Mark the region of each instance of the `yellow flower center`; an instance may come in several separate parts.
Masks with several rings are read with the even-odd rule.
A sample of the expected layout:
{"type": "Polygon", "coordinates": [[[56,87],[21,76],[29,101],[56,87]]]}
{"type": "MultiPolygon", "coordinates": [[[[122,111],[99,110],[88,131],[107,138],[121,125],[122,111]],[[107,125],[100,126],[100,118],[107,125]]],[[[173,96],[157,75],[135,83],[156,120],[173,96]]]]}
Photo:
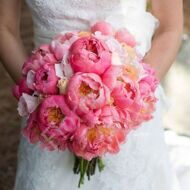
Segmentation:
{"type": "Polygon", "coordinates": [[[82,96],[86,96],[92,92],[93,92],[93,88],[92,90],[89,85],[84,82],[82,82],[79,88],[79,91],[82,96]]]}
{"type": "Polygon", "coordinates": [[[65,117],[60,108],[52,107],[54,108],[49,108],[48,111],[48,122],[53,122],[55,125],[59,125],[60,123],[64,118],[65,117]]]}
{"type": "Polygon", "coordinates": [[[88,141],[92,142],[96,140],[100,135],[103,136],[101,135],[106,136],[110,136],[110,135],[112,131],[112,129],[110,128],[105,127],[102,125],[97,125],[99,126],[89,129],[87,133],[87,137],[88,141]]]}
{"type": "Polygon", "coordinates": [[[134,66],[130,65],[126,65],[123,69],[123,73],[128,76],[131,80],[136,81],[138,78],[138,71],[134,66]]]}
{"type": "Polygon", "coordinates": [[[92,33],[90,32],[82,31],[78,33],[78,36],[81,37],[86,37],[91,36],[92,33]]]}
{"type": "Polygon", "coordinates": [[[88,141],[93,142],[98,136],[97,129],[96,128],[92,128],[90,129],[89,129],[87,133],[87,137],[88,141]]]}

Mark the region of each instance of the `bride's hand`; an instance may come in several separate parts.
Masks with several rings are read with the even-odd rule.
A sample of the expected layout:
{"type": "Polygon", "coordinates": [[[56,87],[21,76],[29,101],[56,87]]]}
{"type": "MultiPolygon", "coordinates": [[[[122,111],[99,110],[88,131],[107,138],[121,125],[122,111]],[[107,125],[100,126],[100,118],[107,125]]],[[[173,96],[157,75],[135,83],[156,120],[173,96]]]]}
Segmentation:
{"type": "Polygon", "coordinates": [[[0,59],[6,69],[11,76],[15,81],[19,80],[22,65],[26,57],[22,43],[20,37],[20,15],[21,11],[20,10],[21,4],[21,0],[1,0],[0,5],[0,59]]]}
{"type": "Polygon", "coordinates": [[[180,45],[182,33],[183,31],[183,4],[182,0],[152,0],[152,13],[159,19],[160,23],[159,27],[157,29],[152,42],[152,47],[145,57],[144,61],[152,66],[156,71],[157,77],[161,80],[165,75],[174,61],[180,45]]]}

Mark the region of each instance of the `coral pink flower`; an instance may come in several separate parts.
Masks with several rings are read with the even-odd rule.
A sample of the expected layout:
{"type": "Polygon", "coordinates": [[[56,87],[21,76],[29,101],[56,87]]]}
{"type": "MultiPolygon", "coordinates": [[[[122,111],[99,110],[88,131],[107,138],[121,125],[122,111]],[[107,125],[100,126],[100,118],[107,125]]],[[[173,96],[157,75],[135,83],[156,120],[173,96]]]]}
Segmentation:
{"type": "Polygon", "coordinates": [[[139,97],[140,99],[139,93],[138,86],[136,82],[132,80],[133,78],[128,70],[126,70],[126,65],[121,65],[123,66],[112,66],[103,74],[102,78],[104,85],[105,83],[107,87],[108,86],[111,91],[111,96],[113,99],[113,104],[117,106],[122,109],[126,109],[124,108],[131,109],[137,111],[140,109],[139,105],[140,107],[139,97]]]}
{"type": "Polygon", "coordinates": [[[125,43],[129,46],[134,47],[136,46],[136,41],[133,35],[132,36],[126,28],[121,28],[123,29],[120,29],[116,32],[115,37],[120,43],[125,43]]]}
{"type": "Polygon", "coordinates": [[[118,86],[114,88],[111,94],[114,100],[113,104],[117,106],[122,109],[126,109],[126,108],[134,111],[138,111],[140,108],[139,96],[138,87],[134,85],[131,81],[125,81],[120,84],[116,85],[118,86]]]}
{"type": "Polygon", "coordinates": [[[50,45],[44,44],[45,45],[41,45],[38,49],[33,52],[31,56],[27,59],[23,66],[22,71],[22,72],[25,76],[27,74],[29,70],[31,70],[35,71],[41,67],[41,65],[46,64],[44,63],[48,64],[46,63],[51,64],[53,64],[57,62],[57,60],[54,55],[51,51],[50,49],[50,45]]]}
{"type": "Polygon", "coordinates": [[[140,116],[142,121],[143,120],[147,121],[151,119],[152,119],[152,113],[154,112],[157,99],[155,96],[155,91],[159,83],[159,81],[156,77],[155,75],[155,71],[148,65],[147,64],[143,64],[144,69],[146,74],[143,76],[139,82],[139,88],[141,96],[142,102],[142,106],[140,111],[139,118],[140,116]]]}
{"type": "Polygon", "coordinates": [[[37,112],[33,112],[29,117],[28,121],[27,119],[27,124],[25,128],[24,128],[22,132],[23,134],[28,140],[31,144],[34,144],[38,142],[40,137],[41,132],[39,127],[39,123],[37,119],[37,112]]]}
{"type": "Polygon", "coordinates": [[[78,114],[88,113],[91,110],[98,109],[105,105],[109,100],[110,97],[108,88],[102,83],[101,78],[97,75],[93,73],[77,73],[73,76],[72,76],[68,84],[67,93],[67,99],[69,104],[74,111],[75,109],[78,114]]]}
{"type": "Polygon", "coordinates": [[[89,127],[84,124],[81,124],[81,125],[77,130],[74,136],[73,142],[72,143],[70,147],[71,151],[78,156],[88,160],[90,160],[96,157],[100,157],[104,155],[106,153],[118,153],[120,144],[124,142],[126,134],[126,132],[124,129],[115,127],[108,127],[104,125],[97,125],[93,127],[89,127]]]}
{"type": "Polygon", "coordinates": [[[55,69],[54,65],[50,65],[46,64],[42,66],[36,71],[35,76],[34,82],[35,82],[34,86],[37,91],[44,94],[57,94],[58,90],[57,83],[59,78],[56,76],[55,69]]]}
{"type": "Polygon", "coordinates": [[[78,119],[76,115],[69,109],[65,101],[65,100],[64,96],[58,95],[54,95],[49,97],[44,99],[44,100],[39,107],[39,112],[38,117],[40,125],[40,130],[42,131],[41,140],[43,142],[43,146],[49,149],[49,150],[60,149],[65,149],[68,142],[72,137],[78,125],[78,119]]]}
{"type": "Polygon", "coordinates": [[[30,90],[26,83],[26,80],[27,79],[23,78],[17,83],[19,84],[15,85],[12,91],[13,95],[18,99],[22,96],[23,93],[26,93],[31,95],[33,92],[31,89],[30,90]]]}
{"type": "Polygon", "coordinates": [[[79,39],[73,43],[70,49],[69,57],[69,61],[72,67],[75,72],[85,72],[92,73],[101,74],[110,66],[111,62],[111,54],[109,50],[109,49],[105,43],[92,36],[90,37],[83,37],[79,39]]]}
{"type": "Polygon", "coordinates": [[[113,34],[113,30],[112,26],[108,23],[104,21],[98,21],[100,22],[96,22],[91,28],[91,31],[94,33],[98,31],[102,33],[104,35],[112,35],[113,34]]]}
{"type": "MultiPolygon", "coordinates": [[[[144,82],[144,85],[146,82],[148,86],[149,85],[151,87],[151,91],[154,92],[155,92],[156,89],[159,83],[159,81],[156,77],[155,70],[153,68],[152,69],[150,65],[143,63],[141,63],[143,67],[144,71],[144,75],[142,79],[141,77],[141,82],[144,82]]],[[[145,89],[145,86],[144,87],[145,89]]]]}

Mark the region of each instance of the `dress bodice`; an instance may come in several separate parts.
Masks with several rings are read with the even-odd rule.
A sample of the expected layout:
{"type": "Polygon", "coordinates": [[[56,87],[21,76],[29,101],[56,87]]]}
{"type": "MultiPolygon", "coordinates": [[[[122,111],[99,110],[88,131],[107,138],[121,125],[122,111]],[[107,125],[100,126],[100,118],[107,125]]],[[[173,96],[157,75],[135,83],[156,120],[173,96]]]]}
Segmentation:
{"type": "Polygon", "coordinates": [[[88,30],[90,25],[93,21],[100,20],[105,20],[107,19],[117,25],[119,22],[122,26],[124,25],[128,28],[130,32],[134,34],[140,44],[139,47],[141,53],[144,54],[149,48],[156,21],[154,17],[149,13],[146,12],[146,0],[26,0],[31,10],[34,24],[35,41],[37,46],[38,45],[45,42],[52,37],[57,33],[64,31],[81,30],[88,30]]]}

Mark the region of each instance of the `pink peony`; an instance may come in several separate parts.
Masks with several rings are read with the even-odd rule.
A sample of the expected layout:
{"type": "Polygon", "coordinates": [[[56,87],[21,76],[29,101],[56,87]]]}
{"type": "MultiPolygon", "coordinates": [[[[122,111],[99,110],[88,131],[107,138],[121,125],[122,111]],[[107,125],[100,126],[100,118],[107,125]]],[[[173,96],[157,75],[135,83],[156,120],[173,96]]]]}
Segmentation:
{"type": "Polygon", "coordinates": [[[58,93],[58,89],[57,85],[58,81],[59,78],[56,76],[55,69],[54,65],[50,65],[46,64],[42,66],[36,71],[35,76],[34,82],[35,82],[34,86],[37,91],[44,94],[56,94],[58,93]]]}
{"type": "Polygon", "coordinates": [[[24,78],[23,78],[17,83],[19,84],[15,85],[12,91],[13,95],[18,99],[22,96],[23,93],[26,93],[30,95],[34,92],[30,89],[29,88],[26,83],[26,79],[24,78]]]}
{"type": "Polygon", "coordinates": [[[159,83],[159,80],[156,78],[156,74],[154,69],[153,68],[152,69],[150,65],[143,63],[141,63],[143,67],[144,71],[144,74],[142,78],[141,76],[141,83],[144,82],[148,85],[150,86],[152,92],[156,92],[155,91],[159,83]]]}
{"type": "Polygon", "coordinates": [[[23,130],[23,134],[28,140],[31,144],[34,144],[38,142],[40,137],[41,132],[39,127],[39,123],[37,119],[37,112],[33,112],[29,117],[28,121],[27,119],[27,124],[25,128],[23,130]]]}
{"type": "Polygon", "coordinates": [[[96,22],[91,28],[91,31],[94,33],[98,31],[102,33],[104,35],[112,35],[113,34],[113,30],[112,26],[108,23],[104,21],[98,21],[100,22],[96,22]]]}
{"type": "Polygon", "coordinates": [[[96,157],[100,157],[104,155],[106,153],[110,153],[114,154],[118,153],[120,144],[124,142],[125,140],[126,132],[124,129],[115,127],[108,127],[104,125],[95,125],[94,127],[90,127],[90,128],[84,124],[81,124],[81,125],[77,130],[74,136],[73,142],[71,144],[70,148],[72,152],[78,156],[83,158],[87,160],[90,160],[96,157]]]}
{"type": "Polygon", "coordinates": [[[93,73],[76,73],[70,80],[68,84],[67,93],[67,98],[68,102],[72,109],[76,111],[79,114],[87,113],[91,110],[98,109],[105,105],[109,100],[110,97],[108,88],[103,84],[101,78],[97,75],[93,73]]]}
{"type": "Polygon", "coordinates": [[[125,43],[129,46],[134,47],[136,46],[136,41],[134,37],[135,36],[132,36],[126,28],[121,28],[123,29],[120,29],[116,32],[115,37],[120,43],[125,43]]]}
{"type": "Polygon", "coordinates": [[[65,101],[65,100],[64,96],[58,95],[54,95],[48,97],[43,101],[39,107],[38,122],[39,120],[40,126],[39,124],[40,129],[42,132],[41,139],[43,146],[49,149],[49,150],[60,149],[62,150],[66,148],[68,141],[71,140],[72,136],[73,136],[78,125],[78,119],[76,115],[69,109],[65,101]]]}
{"type": "Polygon", "coordinates": [[[69,51],[70,51],[69,56],[69,61],[72,67],[75,72],[85,72],[92,73],[101,74],[110,66],[111,62],[111,54],[108,47],[107,46],[104,42],[97,39],[97,38],[90,36],[92,37],[83,37],[74,42],[71,47],[69,51]]]}
{"type": "Polygon", "coordinates": [[[140,108],[139,95],[138,87],[130,81],[125,81],[121,83],[117,85],[118,86],[114,88],[111,94],[114,100],[113,104],[122,109],[127,109],[132,110],[138,112],[140,108]]]}
{"type": "Polygon", "coordinates": [[[127,65],[123,65],[121,66],[112,66],[103,74],[102,79],[104,84],[109,87],[110,91],[111,89],[112,104],[116,106],[121,109],[126,109],[132,110],[137,112],[140,108],[140,96],[138,88],[138,84],[136,80],[134,81],[131,73],[130,73],[128,69],[126,69],[127,65]]]}
{"type": "Polygon", "coordinates": [[[23,66],[22,71],[22,72],[25,76],[28,72],[30,70],[36,71],[38,69],[43,65],[46,64],[53,64],[57,62],[57,60],[54,55],[51,51],[50,49],[50,45],[44,44],[45,45],[41,45],[38,49],[33,52],[31,56],[27,59],[23,66]]]}
{"type": "Polygon", "coordinates": [[[146,74],[143,76],[139,82],[139,88],[142,101],[142,105],[139,116],[139,119],[147,121],[151,119],[152,119],[152,113],[154,112],[157,99],[155,96],[155,91],[159,83],[159,81],[156,77],[155,75],[155,71],[148,65],[147,64],[143,64],[144,69],[146,74]]]}

